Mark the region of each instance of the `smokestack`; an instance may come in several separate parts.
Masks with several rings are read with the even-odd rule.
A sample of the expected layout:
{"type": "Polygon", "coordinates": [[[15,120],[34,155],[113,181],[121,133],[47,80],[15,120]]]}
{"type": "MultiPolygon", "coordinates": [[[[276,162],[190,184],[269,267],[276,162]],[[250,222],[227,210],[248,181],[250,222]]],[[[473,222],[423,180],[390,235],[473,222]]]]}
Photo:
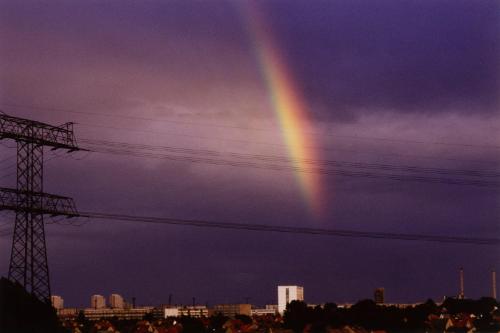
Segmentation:
{"type": "Polygon", "coordinates": [[[492,296],[496,301],[497,297],[496,280],[496,271],[492,271],[492,296]]]}
{"type": "Polygon", "coordinates": [[[462,267],[460,267],[460,288],[459,299],[464,299],[464,272],[462,267]]]}

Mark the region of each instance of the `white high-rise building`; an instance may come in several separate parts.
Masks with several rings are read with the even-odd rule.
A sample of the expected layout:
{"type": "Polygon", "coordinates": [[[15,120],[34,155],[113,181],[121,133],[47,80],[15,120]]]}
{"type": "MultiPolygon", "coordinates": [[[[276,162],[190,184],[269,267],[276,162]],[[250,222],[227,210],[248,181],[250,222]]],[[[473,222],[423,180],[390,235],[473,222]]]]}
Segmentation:
{"type": "Polygon", "coordinates": [[[109,298],[109,303],[111,308],[119,309],[123,309],[124,307],[124,301],[122,297],[118,294],[111,294],[109,298]]]}
{"type": "Polygon", "coordinates": [[[292,301],[296,300],[300,301],[304,301],[304,291],[303,287],[299,286],[278,286],[278,313],[283,314],[286,309],[286,305],[292,301]]]}
{"type": "Polygon", "coordinates": [[[105,298],[101,295],[95,295],[91,296],[91,301],[90,308],[97,309],[102,309],[106,307],[106,303],[105,298]]]}
{"type": "Polygon", "coordinates": [[[51,297],[51,302],[53,307],[58,310],[58,309],[62,309],[64,306],[64,302],[63,298],[59,296],[54,295],[52,296],[51,297]]]}

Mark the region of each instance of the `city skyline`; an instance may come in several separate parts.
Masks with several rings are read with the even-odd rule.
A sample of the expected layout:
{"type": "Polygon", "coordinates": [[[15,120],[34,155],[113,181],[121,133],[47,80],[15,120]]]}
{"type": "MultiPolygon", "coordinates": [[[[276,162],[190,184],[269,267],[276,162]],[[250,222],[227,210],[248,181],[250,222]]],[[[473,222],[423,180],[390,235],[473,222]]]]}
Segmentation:
{"type": "MultiPolygon", "coordinates": [[[[47,217],[45,228],[52,293],[64,297],[64,304],[88,304],[88,295],[110,295],[116,291],[128,301],[134,296],[140,304],[157,304],[164,300],[189,304],[194,296],[201,303],[224,304],[248,297],[257,304],[267,304],[276,285],[301,285],[307,292],[308,303],[335,301],[345,303],[373,297],[375,288],[385,287],[384,297],[394,303],[417,302],[459,294],[458,268],[464,267],[465,297],[476,298],[492,295],[492,272],[500,269],[498,245],[414,240],[406,235],[499,240],[500,114],[500,43],[497,37],[500,5],[494,2],[446,1],[411,2],[387,1],[368,3],[359,1],[303,2],[299,1],[183,2],[51,2],[23,3],[8,0],[0,2],[0,111],[8,115],[56,125],[72,122],[77,145],[89,151],[68,153],[45,149],[44,191],[74,198],[78,211],[87,216],[72,220],[47,217]],[[300,230],[351,230],[351,235],[299,234],[300,230]],[[204,227],[200,221],[240,225],[239,230],[204,227]],[[176,220],[177,225],[160,223],[152,218],[176,220]],[[271,228],[292,227],[294,232],[266,230],[271,228]],[[104,214],[121,215],[122,221],[107,219],[104,214]],[[362,234],[378,233],[376,238],[360,238],[362,234]]],[[[8,273],[14,216],[4,211],[0,223],[0,276],[8,273]]],[[[1,147],[0,187],[16,188],[14,143],[4,140],[1,147]]]]}
{"type": "MultiPolygon", "coordinates": [[[[105,308],[119,308],[139,306],[176,306],[214,305],[218,302],[212,302],[209,300],[202,300],[198,299],[193,295],[189,302],[175,302],[173,298],[174,294],[170,293],[168,299],[155,303],[144,304],[139,300],[136,305],[137,298],[134,295],[124,299],[120,293],[113,292],[109,294],[109,302],[106,304],[106,297],[101,295],[95,294],[91,296],[89,309],[95,307],[95,297],[99,297],[104,303],[102,303],[105,308]],[[120,305],[112,305],[116,302],[120,305]]],[[[278,311],[283,311],[286,304],[293,300],[307,301],[304,296],[304,287],[295,285],[277,286],[277,294],[275,299],[270,298],[266,303],[258,303],[252,302],[253,296],[244,296],[239,299],[230,300],[222,304],[248,304],[260,306],[276,305],[278,311]],[[292,294],[287,295],[285,290],[291,288],[292,294]]],[[[385,292],[386,287],[377,287],[372,292],[372,297],[368,296],[355,300],[340,302],[337,304],[354,304],[355,302],[367,299],[372,299],[378,304],[382,304],[386,303],[393,304],[415,304],[431,299],[436,302],[440,302],[448,297],[454,297],[458,299],[471,299],[465,292],[466,289],[463,268],[458,269],[458,278],[456,294],[444,295],[436,300],[429,297],[416,300],[412,300],[404,302],[397,302],[391,299],[387,300],[385,292]]],[[[482,297],[497,299],[496,288],[496,272],[491,270],[490,289],[489,293],[482,295],[482,297]]],[[[61,295],[53,295],[52,303],[54,304],[54,299],[57,304],[64,304],[64,297],[61,295]]],[[[337,303],[337,300],[322,300],[313,304],[337,303]]],[[[82,306],[71,305],[70,308],[81,308],[82,306]]]]}

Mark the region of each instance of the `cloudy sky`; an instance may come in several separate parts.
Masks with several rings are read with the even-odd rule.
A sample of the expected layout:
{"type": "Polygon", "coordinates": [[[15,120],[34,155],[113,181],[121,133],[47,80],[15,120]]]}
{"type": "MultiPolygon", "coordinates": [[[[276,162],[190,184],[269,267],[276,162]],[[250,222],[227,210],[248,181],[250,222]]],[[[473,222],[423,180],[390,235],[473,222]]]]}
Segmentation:
{"type": "MultiPolygon", "coordinates": [[[[304,105],[305,118],[298,141],[320,161],[352,162],[365,168],[342,167],[342,171],[366,171],[367,165],[377,165],[376,174],[401,174],[400,166],[417,168],[411,176],[467,179],[463,185],[318,174],[323,205],[321,215],[311,214],[294,171],[188,162],[120,154],[50,152],[46,154],[45,191],[73,197],[81,211],[318,228],[492,238],[500,238],[500,216],[498,176],[500,167],[499,58],[500,5],[493,1],[159,1],[0,1],[0,109],[7,114],[57,124],[73,121],[80,146],[90,148],[90,139],[187,149],[175,154],[161,151],[163,155],[205,158],[207,150],[219,152],[223,160],[235,161],[235,152],[262,166],[261,156],[288,157],[290,148],[272,102],[273,96],[260,56],[271,49],[304,105]],[[481,176],[462,176],[449,170],[477,171],[481,176]],[[481,187],[469,183],[479,180],[496,186],[481,187]],[[447,169],[444,173],[424,173],[431,168],[447,169]]],[[[255,304],[276,303],[277,284],[303,284],[306,300],[312,303],[354,301],[372,296],[375,287],[385,287],[388,302],[412,302],[458,294],[458,267],[465,267],[467,297],[490,295],[490,270],[500,271],[498,247],[489,246],[266,233],[90,220],[80,227],[51,224],[46,227],[52,291],[64,297],[66,306],[87,306],[91,295],[118,293],[141,304],[165,304],[172,293],[174,303],[190,303],[193,296],[201,304],[243,302],[246,296],[255,304]]],[[[0,186],[15,187],[14,159],[0,164],[0,186]]],[[[0,237],[0,273],[7,275],[11,240],[8,234],[0,237]]],[[[15,155],[14,143],[5,141],[0,153],[7,159],[15,155]]],[[[13,215],[5,214],[0,224],[3,231],[13,227],[13,215]]],[[[324,167],[338,172],[338,162],[324,167]]]]}

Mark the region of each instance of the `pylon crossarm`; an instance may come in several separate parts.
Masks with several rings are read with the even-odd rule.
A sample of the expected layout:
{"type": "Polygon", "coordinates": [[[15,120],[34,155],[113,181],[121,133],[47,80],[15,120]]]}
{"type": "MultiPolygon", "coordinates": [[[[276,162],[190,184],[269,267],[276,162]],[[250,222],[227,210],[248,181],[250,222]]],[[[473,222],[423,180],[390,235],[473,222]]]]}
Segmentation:
{"type": "Polygon", "coordinates": [[[0,188],[0,210],[10,210],[18,212],[27,212],[37,214],[62,215],[69,217],[75,217],[79,216],[72,198],[65,197],[51,194],[22,191],[6,188],[0,188]],[[23,203],[28,202],[27,197],[31,198],[29,206],[23,203]]]}
{"type": "Polygon", "coordinates": [[[31,120],[14,117],[4,114],[0,114],[0,139],[12,139],[16,141],[22,141],[29,142],[44,146],[49,146],[57,149],[59,148],[73,150],[79,150],[73,132],[73,124],[69,123],[59,126],[55,126],[31,120]]]}

